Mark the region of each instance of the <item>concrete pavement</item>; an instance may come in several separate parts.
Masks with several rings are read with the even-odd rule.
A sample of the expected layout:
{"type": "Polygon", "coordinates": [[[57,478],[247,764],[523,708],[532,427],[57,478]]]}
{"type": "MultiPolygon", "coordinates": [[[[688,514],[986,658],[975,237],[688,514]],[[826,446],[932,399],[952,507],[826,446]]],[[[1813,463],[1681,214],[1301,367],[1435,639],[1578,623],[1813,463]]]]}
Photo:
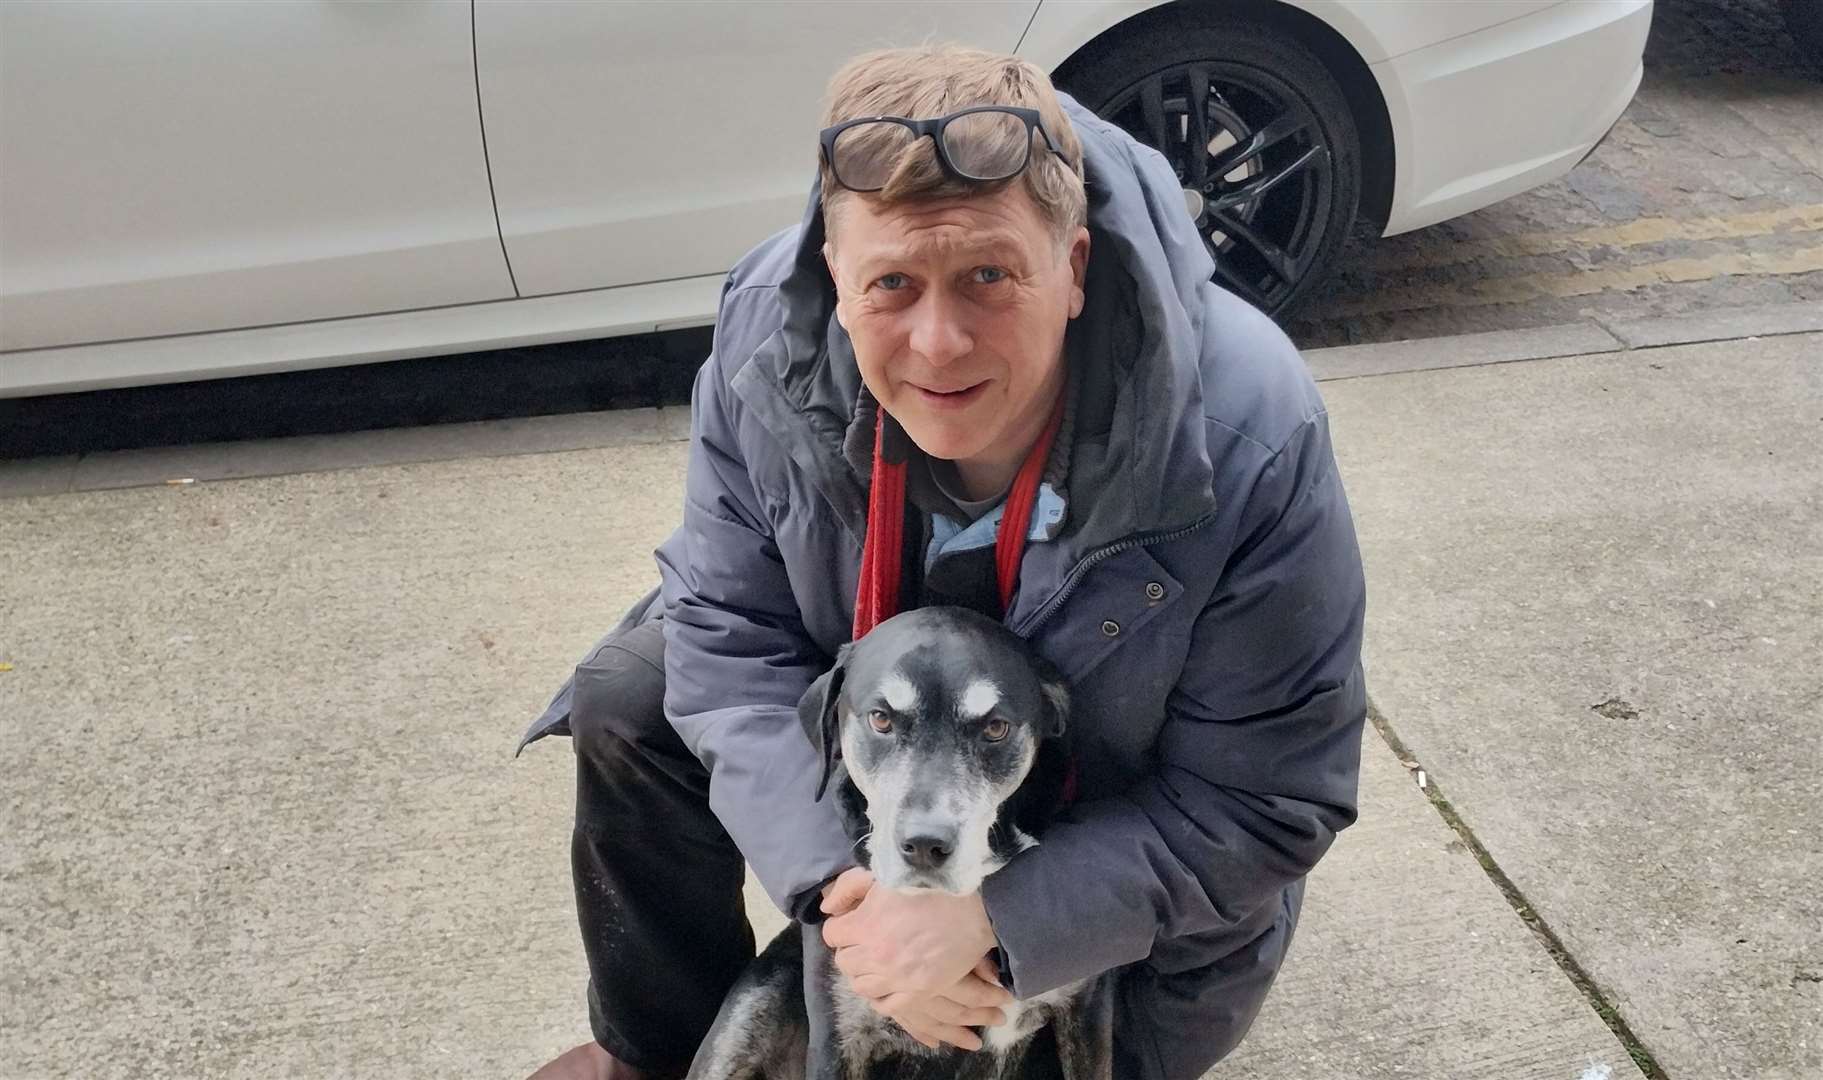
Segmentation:
{"type": "MultiPolygon", "coordinates": [[[[0,499],[0,548],[11,556],[0,599],[0,821],[0,1077],[215,1077],[518,1076],[586,1032],[567,869],[570,757],[558,742],[510,759],[513,737],[574,659],[653,577],[648,552],[673,523],[682,459],[675,418],[659,414],[516,433],[541,453],[508,456],[488,425],[457,433],[314,446],[298,474],[209,481],[283,470],[280,449],[170,451],[112,463],[145,479],[200,477],[194,484],[69,492],[82,461],[49,481],[58,494],[0,499]]],[[[1355,353],[1311,357],[1325,385],[1370,572],[1370,688],[1386,722],[1466,824],[1454,833],[1377,733],[1365,745],[1361,820],[1318,871],[1294,956],[1253,1037],[1212,1076],[1562,1078],[1640,1076],[1597,1008],[1615,1010],[1667,1077],[1799,1077],[1818,1072],[1819,955],[1817,788],[1800,763],[1818,760],[1823,334],[1625,352],[1621,344],[1498,341],[1498,366],[1454,368],[1355,353]],[[1592,983],[1585,994],[1512,905],[1529,904],[1592,983]]],[[[44,464],[0,467],[0,491],[44,483],[44,464]]]]}
{"type": "Polygon", "coordinates": [[[1670,1077],[1809,1080],[1823,1075],[1823,770],[1823,333],[1340,381],[1324,387],[1366,554],[1372,622],[1367,651],[1370,691],[1389,724],[1670,1077]]]}

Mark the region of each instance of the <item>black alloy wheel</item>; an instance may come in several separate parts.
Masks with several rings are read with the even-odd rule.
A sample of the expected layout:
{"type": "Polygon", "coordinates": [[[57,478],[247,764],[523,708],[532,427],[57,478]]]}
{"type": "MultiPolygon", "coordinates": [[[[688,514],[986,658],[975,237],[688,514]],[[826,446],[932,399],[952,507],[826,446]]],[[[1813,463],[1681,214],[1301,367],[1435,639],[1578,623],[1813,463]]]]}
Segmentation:
{"type": "Polygon", "coordinates": [[[1183,188],[1186,209],[1216,264],[1214,280],[1272,316],[1285,314],[1331,266],[1353,227],[1361,184],[1361,156],[1353,116],[1334,78],[1309,51],[1281,30],[1253,24],[1146,27],[1073,62],[1059,73],[1060,84],[1083,104],[1163,154],[1183,188]]]}

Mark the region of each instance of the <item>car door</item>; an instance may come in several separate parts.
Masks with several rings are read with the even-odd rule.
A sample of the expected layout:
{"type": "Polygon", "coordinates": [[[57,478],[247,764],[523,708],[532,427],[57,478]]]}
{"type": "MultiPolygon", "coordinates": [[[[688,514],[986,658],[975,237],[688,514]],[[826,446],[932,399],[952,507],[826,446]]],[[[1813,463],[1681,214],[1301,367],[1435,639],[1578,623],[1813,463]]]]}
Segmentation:
{"type": "Polygon", "coordinates": [[[530,296],[724,273],[750,246],[801,216],[816,166],[816,136],[825,81],[846,59],[866,49],[946,39],[1011,53],[1037,7],[1037,2],[863,2],[847,0],[721,3],[629,2],[594,5],[483,0],[476,7],[477,61],[492,173],[504,242],[521,294],[530,296]]]}
{"type": "Polygon", "coordinates": [[[471,7],[461,0],[410,0],[373,4],[270,0],[254,3],[8,3],[0,4],[0,348],[12,350],[317,320],[513,297],[493,213],[475,91],[471,7]]]}

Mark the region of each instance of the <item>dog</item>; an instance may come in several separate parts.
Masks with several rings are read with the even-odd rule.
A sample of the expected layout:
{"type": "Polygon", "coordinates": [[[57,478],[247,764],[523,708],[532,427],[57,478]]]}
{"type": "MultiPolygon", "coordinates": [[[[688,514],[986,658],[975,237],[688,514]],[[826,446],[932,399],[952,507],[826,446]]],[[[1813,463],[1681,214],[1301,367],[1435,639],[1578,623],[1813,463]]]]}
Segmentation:
{"type": "MultiPolygon", "coordinates": [[[[1037,844],[1045,825],[1063,807],[1071,780],[1067,742],[1068,691],[1062,678],[1008,629],[967,609],[936,607],[899,614],[840,652],[832,669],[813,684],[799,704],[800,721],[823,761],[817,799],[832,789],[858,857],[883,888],[968,894],[1016,854],[1037,844]]],[[[690,1080],[885,1080],[891,1078],[997,1080],[1060,1076],[1064,1080],[1111,1080],[1113,989],[1110,975],[1093,978],[1004,1008],[1007,1023],[983,1030],[981,1051],[926,1048],[852,991],[815,926],[792,923],[769,944],[731,989],[688,1074],[690,1080]],[[1034,1051],[1035,1036],[1048,1026],[1056,1047],[1055,1061],[1034,1051]]]]}

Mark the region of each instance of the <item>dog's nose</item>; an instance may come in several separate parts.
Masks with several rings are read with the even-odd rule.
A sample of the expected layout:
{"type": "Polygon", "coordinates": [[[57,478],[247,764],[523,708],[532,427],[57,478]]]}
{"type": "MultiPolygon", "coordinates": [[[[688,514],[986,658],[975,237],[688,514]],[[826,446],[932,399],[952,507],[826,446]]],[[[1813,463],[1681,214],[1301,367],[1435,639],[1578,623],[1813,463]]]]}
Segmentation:
{"type": "Polygon", "coordinates": [[[901,840],[900,850],[907,863],[914,868],[933,871],[941,868],[956,848],[956,830],[943,830],[926,827],[916,830],[915,834],[901,840]]]}

